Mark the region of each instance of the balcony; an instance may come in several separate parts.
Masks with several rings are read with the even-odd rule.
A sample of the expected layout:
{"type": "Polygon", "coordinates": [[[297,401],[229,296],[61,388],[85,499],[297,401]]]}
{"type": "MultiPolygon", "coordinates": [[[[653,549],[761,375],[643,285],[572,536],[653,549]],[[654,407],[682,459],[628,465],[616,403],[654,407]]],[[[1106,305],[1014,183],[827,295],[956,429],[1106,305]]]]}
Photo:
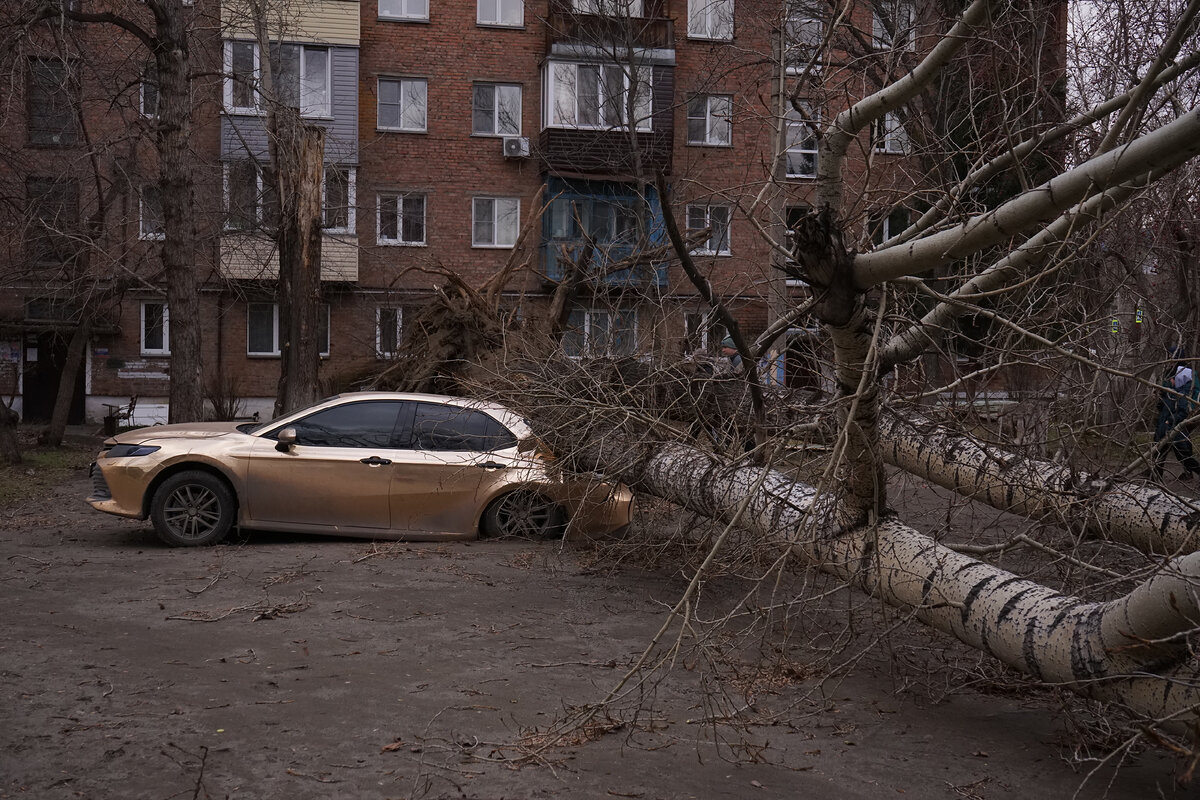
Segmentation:
{"type": "MultiPolygon", "coordinates": [[[[220,239],[220,276],[229,280],[277,280],[279,273],[277,248],[273,240],[261,235],[238,233],[225,233],[220,239]]],[[[358,253],[357,240],[350,236],[335,237],[327,235],[322,237],[320,280],[325,281],[354,282],[358,280],[358,253]]]]}
{"type": "Polygon", "coordinates": [[[568,54],[591,48],[602,48],[604,52],[611,52],[613,45],[625,45],[635,51],[674,51],[673,19],[659,17],[613,16],[574,12],[569,5],[555,2],[552,6],[546,25],[548,54],[568,54]]]}
{"type": "MultiPolygon", "coordinates": [[[[665,261],[634,260],[638,250],[634,245],[600,245],[595,246],[590,255],[590,263],[584,265],[587,281],[598,287],[621,288],[662,289],[667,287],[667,265],[665,261]],[[613,270],[613,266],[627,261],[632,262],[613,270]]],[[[563,280],[571,264],[583,259],[586,246],[581,242],[550,241],[542,244],[540,251],[543,273],[548,281],[557,282],[563,280]]]]}

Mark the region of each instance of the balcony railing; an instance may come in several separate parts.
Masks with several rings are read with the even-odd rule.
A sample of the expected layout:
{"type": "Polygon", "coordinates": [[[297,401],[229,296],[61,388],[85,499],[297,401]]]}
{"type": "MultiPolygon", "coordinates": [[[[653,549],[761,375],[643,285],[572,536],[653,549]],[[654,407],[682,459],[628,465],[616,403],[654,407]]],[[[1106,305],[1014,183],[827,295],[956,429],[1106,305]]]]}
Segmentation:
{"type": "Polygon", "coordinates": [[[552,52],[555,45],[576,45],[583,46],[626,45],[636,49],[674,49],[673,19],[649,17],[608,16],[576,13],[566,8],[556,7],[551,10],[547,22],[547,52],[552,52]]]}
{"type": "MultiPolygon", "coordinates": [[[[642,288],[667,288],[667,262],[635,258],[639,249],[632,245],[608,245],[598,244],[592,248],[587,258],[588,263],[579,265],[585,270],[585,279],[599,286],[642,288]]],[[[582,242],[550,241],[541,245],[541,260],[544,274],[549,281],[556,282],[563,280],[571,265],[583,261],[588,247],[582,242]]]]}

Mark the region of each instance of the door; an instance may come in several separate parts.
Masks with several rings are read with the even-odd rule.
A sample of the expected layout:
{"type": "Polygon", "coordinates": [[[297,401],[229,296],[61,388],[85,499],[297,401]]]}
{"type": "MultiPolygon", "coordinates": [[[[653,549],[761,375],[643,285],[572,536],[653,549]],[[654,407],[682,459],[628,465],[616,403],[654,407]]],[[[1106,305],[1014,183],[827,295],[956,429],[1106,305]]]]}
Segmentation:
{"type": "MultiPolygon", "coordinates": [[[[50,422],[61,381],[61,376],[67,360],[70,337],[68,333],[51,331],[38,334],[26,334],[24,348],[25,361],[23,381],[22,414],[24,421],[46,423],[50,422]]],[[[84,421],[85,369],[81,366],[77,373],[67,420],[68,424],[80,424],[84,421]]]]}
{"type": "Polygon", "coordinates": [[[294,526],[320,525],[331,528],[388,529],[391,525],[390,489],[395,451],[396,425],[402,402],[374,399],[325,408],[287,425],[296,429],[298,441],[283,452],[276,449],[276,429],[255,443],[249,465],[244,502],[250,522],[294,526]]]}

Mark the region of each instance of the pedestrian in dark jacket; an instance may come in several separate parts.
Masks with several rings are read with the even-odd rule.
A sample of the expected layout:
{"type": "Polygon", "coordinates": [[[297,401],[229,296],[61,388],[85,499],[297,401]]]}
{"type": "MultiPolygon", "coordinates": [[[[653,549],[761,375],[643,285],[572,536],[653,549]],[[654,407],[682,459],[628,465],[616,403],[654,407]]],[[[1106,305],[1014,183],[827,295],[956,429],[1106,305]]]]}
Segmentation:
{"type": "MultiPolygon", "coordinates": [[[[1168,348],[1168,354],[1175,362],[1166,370],[1159,395],[1159,412],[1154,436],[1155,444],[1168,438],[1170,448],[1185,468],[1184,480],[1200,474],[1200,464],[1194,456],[1193,447],[1187,432],[1179,425],[1197,408],[1197,384],[1193,370],[1184,360],[1185,355],[1181,347],[1168,348]]],[[[1157,480],[1162,477],[1168,447],[1156,448],[1152,474],[1157,480]]]]}

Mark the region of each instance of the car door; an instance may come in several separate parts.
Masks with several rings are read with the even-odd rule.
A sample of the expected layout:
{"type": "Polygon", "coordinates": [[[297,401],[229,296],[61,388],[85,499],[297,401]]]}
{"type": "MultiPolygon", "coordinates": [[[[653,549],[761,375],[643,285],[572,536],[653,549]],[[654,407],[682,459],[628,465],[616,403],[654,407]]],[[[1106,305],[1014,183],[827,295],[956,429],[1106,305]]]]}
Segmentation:
{"type": "Polygon", "coordinates": [[[397,420],[404,403],[390,400],[368,400],[324,408],[266,434],[255,446],[249,462],[246,497],[248,516],[253,523],[300,528],[318,526],[333,528],[388,529],[391,525],[390,492],[397,420]],[[297,442],[282,452],[277,449],[275,436],[282,427],[296,428],[297,442]]]}
{"type": "Polygon", "coordinates": [[[392,527],[414,532],[473,534],[481,509],[498,486],[510,480],[517,453],[515,436],[491,416],[479,410],[455,405],[430,402],[414,402],[411,417],[406,414],[399,438],[401,446],[394,459],[392,482],[392,527]]]}

